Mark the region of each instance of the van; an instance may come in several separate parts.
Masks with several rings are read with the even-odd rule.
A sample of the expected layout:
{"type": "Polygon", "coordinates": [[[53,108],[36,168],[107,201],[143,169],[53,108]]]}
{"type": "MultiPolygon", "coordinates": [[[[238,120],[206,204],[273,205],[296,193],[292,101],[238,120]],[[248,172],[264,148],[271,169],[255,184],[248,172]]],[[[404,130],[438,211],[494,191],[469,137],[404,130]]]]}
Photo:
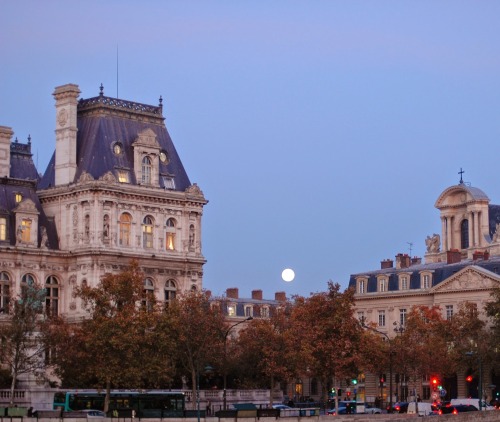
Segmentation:
{"type": "MultiPolygon", "coordinates": [[[[418,416],[420,416],[437,415],[437,411],[434,410],[431,403],[423,402],[418,402],[418,416]]],[[[407,413],[410,414],[416,414],[416,407],[417,407],[415,402],[410,402],[408,405],[407,413]]]]}
{"type": "MultiPolygon", "coordinates": [[[[461,404],[466,405],[472,405],[478,409],[479,411],[479,399],[477,398],[457,398],[455,399],[451,399],[450,405],[457,405],[461,404]]],[[[492,406],[488,404],[483,400],[482,399],[481,406],[481,410],[493,410],[496,409],[492,406]]]]}

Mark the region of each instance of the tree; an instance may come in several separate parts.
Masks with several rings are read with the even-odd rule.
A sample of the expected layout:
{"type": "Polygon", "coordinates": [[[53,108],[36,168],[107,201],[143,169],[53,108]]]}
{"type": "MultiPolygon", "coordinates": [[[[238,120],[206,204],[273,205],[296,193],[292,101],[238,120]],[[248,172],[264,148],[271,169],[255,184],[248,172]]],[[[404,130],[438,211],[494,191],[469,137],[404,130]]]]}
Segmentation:
{"type": "Polygon", "coordinates": [[[194,409],[197,390],[198,378],[206,366],[210,365],[222,354],[223,340],[220,334],[224,329],[225,324],[222,310],[216,306],[210,306],[209,298],[205,292],[192,291],[178,296],[176,300],[171,302],[163,314],[163,335],[169,337],[175,344],[175,349],[172,356],[181,367],[191,378],[193,405],[194,409]]]}
{"type": "Polygon", "coordinates": [[[75,295],[82,299],[89,316],[79,324],[69,324],[61,319],[55,320],[46,328],[48,345],[54,349],[54,362],[56,366],[56,372],[64,377],[86,383],[92,382],[96,388],[104,388],[106,392],[104,410],[109,411],[109,397],[111,388],[138,388],[161,384],[172,378],[171,365],[167,359],[170,350],[164,336],[158,338],[161,310],[154,301],[153,295],[144,291],[144,275],[140,272],[137,262],[133,261],[128,269],[118,274],[106,274],[97,287],[83,285],[76,288],[75,295]]]}
{"type": "Polygon", "coordinates": [[[41,377],[43,373],[44,365],[44,351],[43,342],[39,341],[40,326],[43,318],[43,303],[45,299],[45,290],[34,282],[30,282],[22,286],[21,293],[17,298],[12,298],[9,303],[9,313],[11,317],[7,324],[0,328],[0,335],[3,340],[2,345],[2,354],[3,360],[11,370],[12,378],[10,388],[11,392],[11,396],[10,404],[13,405],[14,391],[19,376],[28,373],[32,373],[36,376],[41,377]]]}
{"type": "Polygon", "coordinates": [[[496,368],[496,372],[499,373],[500,371],[498,369],[500,365],[500,354],[498,348],[499,343],[500,345],[500,288],[495,288],[491,293],[492,301],[487,303],[485,306],[486,315],[488,316],[491,322],[491,328],[488,335],[490,356],[492,365],[496,368]]]}

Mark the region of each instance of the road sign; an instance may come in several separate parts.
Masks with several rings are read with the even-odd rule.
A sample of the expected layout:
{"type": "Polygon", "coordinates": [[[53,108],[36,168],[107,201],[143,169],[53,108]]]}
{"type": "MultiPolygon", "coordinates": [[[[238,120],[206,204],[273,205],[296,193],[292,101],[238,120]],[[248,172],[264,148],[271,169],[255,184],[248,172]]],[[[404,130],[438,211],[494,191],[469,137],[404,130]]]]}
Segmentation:
{"type": "Polygon", "coordinates": [[[440,390],[440,395],[441,397],[445,397],[447,393],[447,392],[444,388],[440,390]]]}

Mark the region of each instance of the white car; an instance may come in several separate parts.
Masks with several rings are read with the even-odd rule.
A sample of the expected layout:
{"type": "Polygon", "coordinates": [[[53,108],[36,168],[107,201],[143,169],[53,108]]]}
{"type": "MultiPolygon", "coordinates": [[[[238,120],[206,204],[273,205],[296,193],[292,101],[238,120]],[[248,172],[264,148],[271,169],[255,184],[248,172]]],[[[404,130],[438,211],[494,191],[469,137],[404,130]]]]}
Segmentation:
{"type": "Polygon", "coordinates": [[[364,407],[364,413],[367,414],[381,414],[382,412],[383,411],[379,408],[372,406],[368,404],[365,404],[364,407]]]}

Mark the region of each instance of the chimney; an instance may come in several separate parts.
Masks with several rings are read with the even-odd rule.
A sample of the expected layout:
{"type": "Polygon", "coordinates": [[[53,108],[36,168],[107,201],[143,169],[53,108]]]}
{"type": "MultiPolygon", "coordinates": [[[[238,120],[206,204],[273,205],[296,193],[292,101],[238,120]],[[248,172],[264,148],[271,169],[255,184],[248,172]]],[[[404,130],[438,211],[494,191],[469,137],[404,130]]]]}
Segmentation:
{"type": "Polygon", "coordinates": [[[457,249],[452,249],[448,251],[447,252],[447,264],[459,263],[461,260],[461,254],[459,250],[457,249]]]}
{"type": "Polygon", "coordinates": [[[11,139],[14,133],[10,127],[0,126],[0,177],[10,177],[10,151],[11,139]]]}
{"type": "Polygon", "coordinates": [[[56,101],[56,131],[55,176],[55,186],[65,185],[73,182],[77,167],[76,157],[77,139],[77,112],[78,98],[80,91],[77,85],[73,84],[67,84],[55,88],[53,95],[56,101]]]}
{"type": "Polygon", "coordinates": [[[411,260],[408,254],[404,254],[400,253],[396,255],[396,269],[402,269],[410,267],[411,260]]]}
{"type": "Polygon", "coordinates": [[[417,265],[421,264],[422,260],[420,257],[416,257],[416,256],[411,259],[411,265],[417,265]]]}
{"type": "Polygon", "coordinates": [[[275,295],[275,300],[281,302],[286,302],[286,292],[276,292],[275,295]]]}
{"type": "Polygon", "coordinates": [[[234,299],[238,299],[239,297],[239,293],[238,288],[228,288],[226,291],[226,297],[229,298],[234,299]]]}
{"type": "Polygon", "coordinates": [[[253,290],[252,293],[252,299],[257,300],[263,300],[263,294],[262,290],[253,290]]]}
{"type": "Polygon", "coordinates": [[[205,290],[205,296],[209,299],[211,298],[212,294],[213,293],[209,290],[205,290]]]}
{"type": "Polygon", "coordinates": [[[386,259],[381,261],[381,269],[384,269],[393,268],[393,260],[389,259],[386,259]]]}

